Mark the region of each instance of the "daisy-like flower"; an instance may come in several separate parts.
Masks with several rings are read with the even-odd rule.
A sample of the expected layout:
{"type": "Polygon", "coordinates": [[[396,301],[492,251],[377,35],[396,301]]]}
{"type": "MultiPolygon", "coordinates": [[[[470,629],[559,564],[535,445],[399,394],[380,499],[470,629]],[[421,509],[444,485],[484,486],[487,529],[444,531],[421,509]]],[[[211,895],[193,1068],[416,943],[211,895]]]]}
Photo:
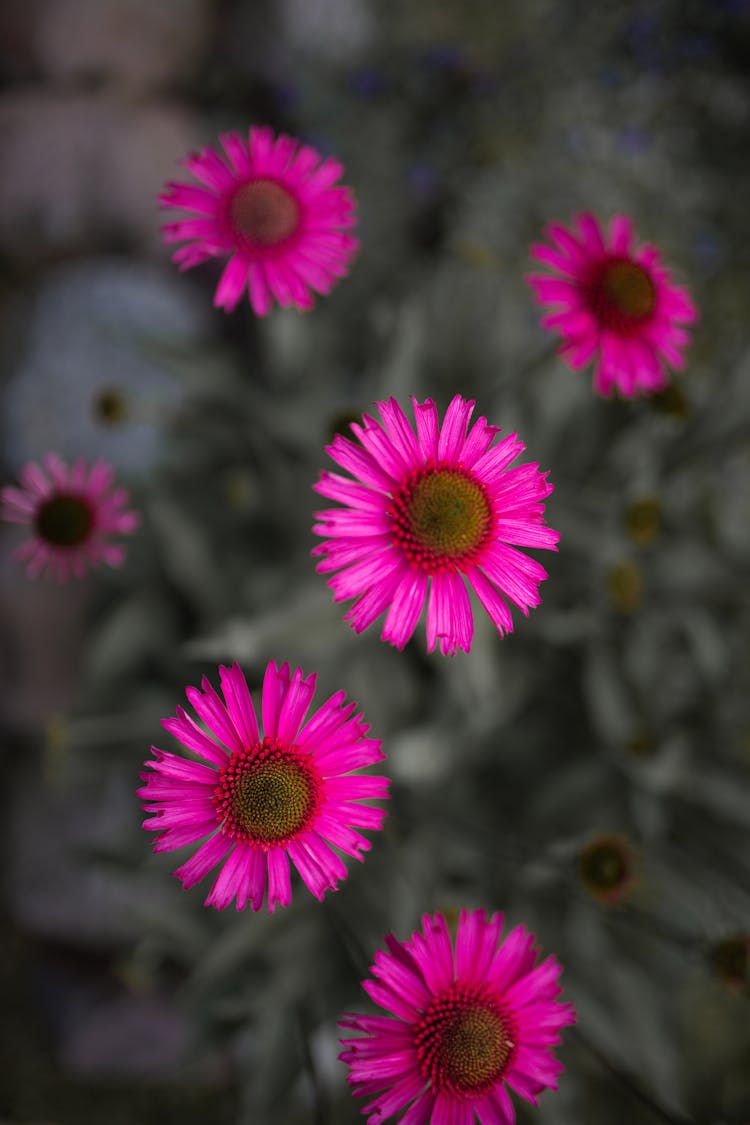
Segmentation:
{"type": "Polygon", "coordinates": [[[261,317],[269,312],[274,298],[282,307],[312,308],[312,291],[326,295],[346,272],[359,243],[347,230],[355,225],[355,201],[350,188],[336,184],[344,170],[336,159],[322,159],[315,150],[283,134],[276,139],[269,128],[252,127],[247,141],[235,132],[220,136],[226,157],[210,147],[185,159],[184,165],[203,186],[171,181],[158,201],[165,207],[192,212],[197,216],[168,224],[163,229],[165,242],[186,242],[172,257],[184,271],[214,256],[230,256],[215,293],[214,304],[228,312],[236,307],[247,288],[254,312],[261,317]]]}
{"type": "Polygon", "coordinates": [[[609,395],[615,387],[626,398],[659,392],[668,384],[668,365],[679,370],[685,366],[683,350],[691,338],[683,326],[695,321],[698,313],[686,289],[673,284],[656,246],[635,246],[632,220],[620,214],[612,218],[608,235],[594,215],[584,214],[576,217],[572,231],[558,223],[550,223],[545,232],[553,245],[538,244],[532,247],[531,256],[553,269],[555,276],[534,273],[527,278],[540,304],[554,309],[541,320],[544,326],[556,330],[564,339],[559,352],[573,369],[580,369],[594,359],[594,388],[600,394],[609,395]]]}
{"type": "Polygon", "coordinates": [[[44,466],[30,461],[20,472],[21,487],[5,486],[0,493],[0,517],[9,522],[28,525],[33,534],[15,551],[16,557],[27,562],[27,573],[33,578],[46,568],[53,577],[65,583],[69,576],[83,577],[87,568],[100,561],[115,567],[122,565],[125,555],[123,546],[112,541],[111,536],[131,534],[140,523],[137,513],[125,508],[129,498],[126,490],[112,487],[114,471],[107,463],[98,460],[88,469],[84,459],[79,459],[69,466],[56,454],[50,452],[44,457],[44,466]]]}
{"type": "Polygon", "coordinates": [[[344,1015],[341,1026],[362,1033],[358,1038],[343,1040],[342,1060],[348,1064],[356,1095],[374,1098],[362,1111],[373,1125],[400,1113],[401,1125],[474,1125],[512,1125],[516,1115],[506,1086],[534,1105],[544,1088],[555,1088],[562,1065],[552,1055],[563,1027],[576,1022],[572,1005],[559,1003],[561,966],[550,956],[538,965],[533,935],[519,925],[500,942],[503,917],[495,913],[488,921],[483,910],[461,911],[454,951],[444,916],[423,916],[423,927],[402,944],[391,935],[386,936],[387,952],[378,951],[364,990],[389,1016],[344,1015]]]}
{"type": "Polygon", "coordinates": [[[378,403],[383,425],[367,415],[350,427],[359,445],[339,434],[325,452],[355,479],[324,471],[314,489],[346,507],[317,512],[313,531],[327,539],[312,551],[322,558],[316,569],[323,573],[338,571],[328,582],[337,601],[357,598],[345,618],[360,633],[387,609],[381,638],[402,649],[412,635],[427,598],[427,642],[431,652],[439,641],[443,655],[470,650],[474,621],[465,578],[501,633],[513,631],[513,622],[504,595],[526,613],[540,602],[538,586],[547,575],[542,566],[511,545],[555,549],[559,534],[543,524],[544,500],[553,490],[536,463],[509,467],[525,448],[514,433],[493,444],[499,431],[482,417],[466,432],[475,404],[456,395],[448,408],[441,428],[434,401],[413,402],[417,434],[395,399],[378,403]]]}
{"type": "Polygon", "coordinates": [[[205,677],[201,689],[187,687],[187,699],[208,729],[208,734],[181,708],[162,724],[199,762],[154,748],[138,792],[149,815],[143,827],[160,833],[153,850],[160,853],[204,840],[192,857],[174,872],[187,889],[222,864],[205,904],[224,909],[235,899],[238,911],[249,903],[254,911],[262,909],[267,888],[268,910],[291,903],[290,859],[313,895],[320,899],[346,877],[346,868],[335,848],[359,860],[372,844],[355,829],[380,829],[386,812],[365,802],[388,797],[387,778],[353,772],[384,759],[380,741],[366,737],[369,727],[342,692],[336,693],[305,722],[315,689],[315,676],[270,662],[263,682],[261,734],[245,677],[237,664],[219,669],[223,701],[205,677]]]}

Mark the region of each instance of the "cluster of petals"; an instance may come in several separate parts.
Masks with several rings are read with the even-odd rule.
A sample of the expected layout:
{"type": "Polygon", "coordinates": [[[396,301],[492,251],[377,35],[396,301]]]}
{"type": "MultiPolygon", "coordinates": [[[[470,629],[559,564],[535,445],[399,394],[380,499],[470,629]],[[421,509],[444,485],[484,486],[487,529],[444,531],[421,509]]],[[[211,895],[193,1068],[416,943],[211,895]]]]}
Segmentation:
{"type": "Polygon", "coordinates": [[[553,310],[542,318],[542,324],[564,337],[559,351],[571,368],[580,369],[594,361],[594,390],[606,396],[616,389],[625,398],[661,391],[669,382],[669,367],[680,370],[685,366],[684,349],[690,338],[685,326],[695,321],[698,313],[686,289],[673,283],[657,248],[651,245],[636,246],[632,220],[624,215],[614,215],[607,231],[594,215],[583,214],[575,218],[572,230],[557,222],[548,225],[545,232],[550,244],[533,245],[531,256],[552,270],[552,274],[531,274],[527,278],[540,304],[553,310]]]}
{"type": "Polygon", "coordinates": [[[291,903],[290,860],[313,895],[320,900],[348,874],[338,851],[361,860],[372,844],[356,829],[380,829],[386,812],[368,802],[388,797],[388,778],[357,772],[384,759],[379,740],[367,738],[368,725],[339,691],[306,719],[314,694],[316,677],[271,661],[265,670],[261,701],[262,735],[244,674],[237,664],[219,669],[222,698],[204,677],[201,690],[189,686],[186,697],[207,731],[181,708],[162,724],[198,761],[154,748],[142,777],[145,785],[137,791],[149,815],[143,826],[158,833],[153,851],[164,852],[202,841],[192,856],[174,872],[188,889],[221,864],[220,869],[205,903],[223,910],[234,900],[239,911],[249,904],[255,912],[262,908],[267,893],[268,910],[291,903]]]}
{"type": "Polygon", "coordinates": [[[391,935],[386,938],[387,952],[379,951],[363,988],[387,1016],[347,1014],[339,1025],[358,1034],[343,1041],[342,1060],[349,1065],[349,1079],[356,1095],[371,1098],[362,1111],[373,1125],[399,1114],[402,1125],[492,1125],[512,1125],[516,1116],[508,1089],[534,1105],[545,1088],[555,1088],[562,1065],[552,1054],[564,1027],[575,1022],[573,1006],[559,1002],[561,965],[551,956],[538,963],[534,936],[518,925],[502,940],[503,915],[486,916],[483,910],[461,911],[454,948],[443,914],[422,917],[422,928],[402,944],[391,935]]]}
{"type": "Polygon", "coordinates": [[[448,407],[441,426],[435,402],[412,399],[417,432],[395,399],[377,403],[382,423],[367,415],[350,427],[356,442],[338,434],[325,452],[351,476],[323,471],[315,491],[344,506],[317,512],[313,531],[326,539],[313,550],[319,573],[335,572],[328,581],[336,601],[356,599],[344,618],[360,633],[386,610],[381,638],[402,649],[412,635],[427,601],[427,648],[448,655],[471,649],[474,623],[467,582],[501,634],[512,631],[513,623],[506,597],[525,613],[540,603],[539,584],[547,575],[543,567],[516,547],[555,549],[559,535],[543,523],[544,501],[553,488],[536,464],[511,465],[526,447],[514,433],[494,442],[500,431],[482,416],[468,429],[475,403],[456,395],[448,407]],[[455,512],[465,511],[463,524],[455,512]]]}
{"type": "Polygon", "coordinates": [[[326,295],[346,273],[359,244],[348,230],[355,225],[355,201],[351,189],[337,183],[344,171],[337,159],[322,159],[314,149],[282,134],[276,138],[268,127],[252,127],[247,139],[234,132],[220,136],[224,153],[210,147],[185,159],[184,165],[199,183],[170,182],[159,198],[161,206],[191,212],[192,216],[163,226],[164,241],[185,243],[172,257],[183,271],[214,257],[229,257],[215,293],[214,305],[229,311],[235,308],[247,290],[254,313],[264,317],[274,304],[306,310],[313,306],[313,292],[326,295]]]}
{"type": "Polygon", "coordinates": [[[20,472],[20,486],[5,486],[0,493],[0,517],[7,521],[28,526],[32,535],[15,550],[16,557],[27,563],[27,575],[34,577],[46,570],[55,579],[64,583],[71,576],[82,578],[88,568],[101,561],[113,567],[121,566],[125,556],[124,546],[112,541],[112,536],[130,535],[140,523],[137,513],[126,508],[130,496],[124,488],[113,488],[114,470],[105,461],[96,461],[90,467],[80,458],[68,466],[57,454],[50,452],[43,458],[43,464],[28,462],[20,472]]]}

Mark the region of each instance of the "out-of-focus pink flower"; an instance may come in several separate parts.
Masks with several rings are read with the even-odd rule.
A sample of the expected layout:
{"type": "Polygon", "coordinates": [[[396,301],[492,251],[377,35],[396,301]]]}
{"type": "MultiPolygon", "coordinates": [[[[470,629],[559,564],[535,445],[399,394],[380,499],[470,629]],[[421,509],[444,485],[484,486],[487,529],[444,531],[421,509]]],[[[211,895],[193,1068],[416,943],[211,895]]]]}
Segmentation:
{"type": "Polygon", "coordinates": [[[214,305],[229,311],[235,308],[247,289],[254,312],[261,317],[269,312],[273,302],[306,310],[313,306],[313,291],[325,295],[346,274],[359,242],[347,231],[355,225],[355,203],[352,190],[337,183],[344,169],[336,159],[322,159],[315,150],[283,134],[276,139],[269,128],[252,127],[247,141],[235,132],[220,137],[226,156],[209,147],[185,159],[184,164],[202,186],[172,181],[158,199],[163,206],[195,213],[195,217],[167,224],[163,229],[165,241],[186,243],[172,257],[181,269],[188,269],[214,256],[229,257],[215,294],[214,305]]]}
{"type": "Polygon", "coordinates": [[[112,536],[131,534],[139,524],[138,513],[125,509],[129,499],[126,489],[112,487],[114,471],[107,463],[98,460],[89,469],[82,458],[68,466],[56,453],[47,453],[42,464],[30,461],[20,472],[21,487],[5,486],[0,493],[0,517],[10,522],[28,525],[33,534],[16,550],[16,556],[28,563],[27,572],[31,578],[46,570],[57,580],[64,582],[71,576],[82,578],[88,567],[102,561],[114,567],[122,565],[125,555],[123,546],[112,541],[112,536]]]}
{"type": "Polygon", "coordinates": [[[594,388],[599,394],[609,395],[615,387],[624,398],[656,393],[668,385],[668,366],[681,370],[685,364],[684,349],[691,337],[684,327],[697,319],[697,311],[686,289],[673,283],[656,246],[635,246],[632,220],[617,214],[610,223],[609,236],[595,215],[578,215],[571,230],[559,223],[550,223],[545,232],[551,244],[533,245],[531,256],[552,269],[553,274],[533,274],[526,277],[541,305],[554,309],[541,322],[564,337],[559,352],[574,370],[594,361],[594,388]]]}

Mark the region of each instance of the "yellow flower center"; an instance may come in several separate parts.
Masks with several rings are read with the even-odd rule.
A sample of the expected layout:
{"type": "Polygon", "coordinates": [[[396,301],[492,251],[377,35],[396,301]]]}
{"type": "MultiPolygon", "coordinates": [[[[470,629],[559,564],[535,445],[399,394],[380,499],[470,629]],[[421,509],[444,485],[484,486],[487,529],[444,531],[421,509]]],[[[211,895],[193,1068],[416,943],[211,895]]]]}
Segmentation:
{"type": "Polygon", "coordinates": [[[493,998],[478,990],[470,990],[456,984],[434,1000],[415,1028],[414,1041],[422,1072],[435,1092],[449,1093],[460,1098],[475,1098],[484,1094],[498,1082],[505,1071],[514,1046],[508,1021],[493,998]]]}
{"type": "Polygon", "coordinates": [[[461,469],[438,468],[420,471],[407,480],[393,499],[390,511],[396,541],[412,564],[433,573],[440,570],[467,567],[473,563],[477,552],[487,540],[492,522],[490,505],[481,485],[461,469]]]}
{"type": "Polygon", "coordinates": [[[236,752],[219,773],[219,781],[213,799],[223,831],[242,842],[263,846],[280,845],[296,837],[312,822],[320,804],[322,781],[311,759],[293,747],[288,747],[271,738],[267,738],[249,751],[236,752]]]}

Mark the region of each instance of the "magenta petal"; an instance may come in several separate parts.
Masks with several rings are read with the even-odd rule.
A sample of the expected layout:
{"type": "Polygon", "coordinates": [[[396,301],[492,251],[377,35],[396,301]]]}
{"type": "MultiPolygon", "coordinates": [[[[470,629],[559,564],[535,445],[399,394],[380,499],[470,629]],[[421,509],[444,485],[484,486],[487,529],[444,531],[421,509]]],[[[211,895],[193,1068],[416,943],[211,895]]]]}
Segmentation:
{"type": "Polygon", "coordinates": [[[276,905],[287,906],[291,903],[291,889],[289,859],[286,851],[280,848],[269,850],[267,857],[268,867],[268,900],[269,912],[273,913],[276,905]]]}
{"type": "Polygon", "coordinates": [[[232,846],[231,840],[219,832],[200,847],[190,859],[174,872],[174,875],[182,881],[183,886],[187,889],[198,882],[224,858],[232,846]]]}

